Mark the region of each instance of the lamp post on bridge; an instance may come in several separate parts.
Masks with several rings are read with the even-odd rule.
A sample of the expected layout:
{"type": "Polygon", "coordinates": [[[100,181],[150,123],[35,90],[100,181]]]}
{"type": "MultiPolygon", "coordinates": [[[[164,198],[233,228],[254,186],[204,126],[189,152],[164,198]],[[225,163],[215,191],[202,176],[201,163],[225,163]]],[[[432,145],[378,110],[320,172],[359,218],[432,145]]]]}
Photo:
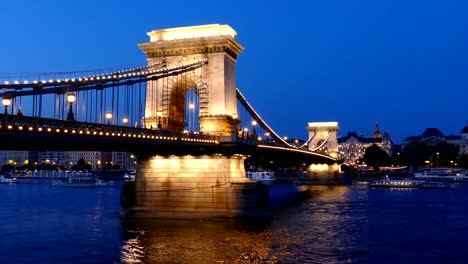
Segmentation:
{"type": "Polygon", "coordinates": [[[158,110],[156,114],[157,114],[158,119],[158,123],[157,125],[158,129],[161,129],[162,127],[161,123],[162,111],[160,110],[158,110]]]}
{"type": "Polygon", "coordinates": [[[243,134],[242,136],[244,137],[244,133],[245,133],[245,138],[248,138],[248,130],[249,130],[246,126],[243,130],[242,134],[243,134]]]}
{"type": "Polygon", "coordinates": [[[255,120],[252,121],[253,131],[253,136],[256,137],[256,129],[257,121],[255,120]]]}
{"type": "Polygon", "coordinates": [[[238,132],[237,123],[238,115],[237,113],[233,113],[232,116],[234,123],[235,137],[238,137],[238,132]]]}
{"type": "Polygon", "coordinates": [[[127,125],[129,121],[130,120],[126,117],[125,116],[122,120],[124,126],[128,126],[127,125]]]}
{"type": "Polygon", "coordinates": [[[111,123],[111,120],[113,116],[112,112],[107,112],[105,115],[105,116],[108,121],[108,125],[112,124],[111,123]]]}
{"type": "Polygon", "coordinates": [[[72,108],[72,104],[75,102],[76,98],[75,94],[71,93],[70,92],[67,96],[67,101],[69,104],[69,111],[67,115],[67,120],[70,121],[75,121],[75,120],[72,108]]]}
{"type": "Polygon", "coordinates": [[[7,109],[8,107],[11,103],[11,99],[9,97],[5,97],[2,99],[2,103],[5,108],[5,110],[4,114],[7,115],[8,115],[7,109]]]}

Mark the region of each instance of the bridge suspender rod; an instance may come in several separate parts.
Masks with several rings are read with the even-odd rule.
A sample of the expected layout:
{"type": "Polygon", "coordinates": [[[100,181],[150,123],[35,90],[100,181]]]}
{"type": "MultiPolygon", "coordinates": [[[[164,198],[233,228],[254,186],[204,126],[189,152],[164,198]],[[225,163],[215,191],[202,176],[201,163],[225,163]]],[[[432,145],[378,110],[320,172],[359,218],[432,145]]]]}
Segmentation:
{"type": "Polygon", "coordinates": [[[115,95],[115,90],[114,81],[113,83],[112,91],[111,106],[112,112],[114,112],[113,115],[112,120],[112,124],[116,124],[116,122],[115,121],[117,117],[118,119],[118,113],[119,112],[115,111],[114,105],[115,95]]]}
{"type": "Polygon", "coordinates": [[[120,86],[117,86],[116,93],[117,97],[116,95],[116,110],[117,118],[116,116],[117,124],[118,126],[121,120],[119,118],[119,101],[120,97],[119,93],[120,89],[120,86]]]}
{"type": "Polygon", "coordinates": [[[32,116],[35,117],[35,96],[33,96],[32,103],[32,116]]]}
{"type": "Polygon", "coordinates": [[[42,115],[42,89],[41,92],[39,96],[39,117],[43,116],[42,115]]]}
{"type": "Polygon", "coordinates": [[[141,105],[142,97],[141,99],[142,93],[142,84],[140,81],[139,86],[139,93],[138,98],[139,102],[138,105],[139,109],[138,118],[138,123],[140,124],[142,116],[142,103],[141,105]]]}
{"type": "Polygon", "coordinates": [[[59,95],[55,94],[54,110],[54,119],[57,119],[57,110],[58,112],[57,97],[59,95]]]}
{"type": "Polygon", "coordinates": [[[103,93],[104,89],[100,90],[100,110],[99,123],[103,123],[104,106],[103,101],[103,93]]]}

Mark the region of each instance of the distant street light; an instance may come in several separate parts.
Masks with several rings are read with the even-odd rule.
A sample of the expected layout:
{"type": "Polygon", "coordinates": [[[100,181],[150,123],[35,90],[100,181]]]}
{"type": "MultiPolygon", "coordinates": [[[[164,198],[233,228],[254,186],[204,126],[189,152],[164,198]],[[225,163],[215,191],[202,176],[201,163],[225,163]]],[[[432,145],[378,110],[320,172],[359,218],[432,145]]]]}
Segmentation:
{"type": "Polygon", "coordinates": [[[256,135],[256,129],[257,121],[255,120],[252,121],[253,131],[253,135],[256,135]]]}
{"type": "Polygon", "coordinates": [[[75,101],[76,97],[75,94],[71,93],[70,92],[67,96],[67,101],[69,104],[69,111],[67,116],[67,120],[70,121],[75,121],[74,114],[73,115],[72,105],[75,101]]]}
{"type": "Polygon", "coordinates": [[[436,153],[437,159],[437,164],[436,162],[438,168],[439,166],[439,152],[436,153]]]}
{"type": "Polygon", "coordinates": [[[7,110],[8,107],[11,103],[11,99],[7,97],[5,97],[2,99],[2,103],[5,108],[5,110],[4,114],[7,115],[8,115],[7,110]]]}
{"type": "Polygon", "coordinates": [[[244,132],[245,134],[246,139],[248,136],[248,132],[249,130],[246,126],[243,130],[242,135],[243,133],[243,138],[244,136],[244,132]]]}
{"type": "Polygon", "coordinates": [[[107,112],[105,115],[105,116],[108,121],[108,125],[112,124],[110,123],[113,116],[112,112],[107,112]]]}
{"type": "Polygon", "coordinates": [[[157,124],[158,129],[161,129],[162,127],[161,122],[162,112],[163,111],[159,110],[157,112],[158,122],[158,126],[157,124]]]}
{"type": "Polygon", "coordinates": [[[237,113],[233,113],[232,116],[234,123],[235,134],[236,138],[238,136],[238,132],[237,123],[238,115],[237,113]]]}
{"type": "Polygon", "coordinates": [[[400,151],[399,153],[398,151],[397,156],[398,161],[397,166],[400,167],[400,151]]]}
{"type": "Polygon", "coordinates": [[[125,116],[122,120],[122,121],[125,127],[126,125],[127,127],[127,125],[129,121],[130,120],[126,117],[125,116]]]}

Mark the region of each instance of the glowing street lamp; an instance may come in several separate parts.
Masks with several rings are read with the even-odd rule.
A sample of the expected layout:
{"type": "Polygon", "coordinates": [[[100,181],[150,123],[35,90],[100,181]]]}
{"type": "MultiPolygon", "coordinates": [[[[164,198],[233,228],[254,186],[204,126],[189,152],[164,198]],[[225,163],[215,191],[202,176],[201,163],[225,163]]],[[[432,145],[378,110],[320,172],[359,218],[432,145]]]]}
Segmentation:
{"type": "Polygon", "coordinates": [[[253,135],[256,135],[256,129],[257,121],[255,120],[252,121],[253,131],[253,135]]]}
{"type": "Polygon", "coordinates": [[[70,92],[67,96],[67,101],[69,104],[69,111],[67,115],[67,120],[70,121],[75,121],[75,120],[72,108],[72,104],[75,102],[76,98],[75,94],[71,93],[70,92]]]}
{"type": "Polygon", "coordinates": [[[161,123],[162,111],[160,110],[158,110],[156,114],[157,114],[158,120],[158,126],[157,124],[158,129],[161,129],[162,127],[161,123]]]}
{"type": "Polygon", "coordinates": [[[398,152],[397,155],[398,162],[397,163],[398,167],[400,167],[400,152],[398,152]]]}
{"type": "Polygon", "coordinates": [[[130,120],[126,117],[125,116],[122,120],[122,121],[125,127],[126,125],[127,127],[127,125],[129,121],[130,120]]]}
{"type": "Polygon", "coordinates": [[[245,136],[248,137],[248,132],[249,130],[246,126],[243,130],[242,134],[244,135],[245,132],[245,136]]]}
{"type": "Polygon", "coordinates": [[[439,152],[436,153],[437,157],[437,164],[436,162],[438,168],[439,166],[439,152]]]}
{"type": "Polygon", "coordinates": [[[108,121],[108,125],[110,125],[110,122],[113,116],[112,112],[107,112],[105,115],[105,116],[108,121]]]}
{"type": "Polygon", "coordinates": [[[2,103],[5,108],[5,110],[4,114],[7,115],[8,115],[7,110],[8,107],[11,103],[11,99],[7,97],[5,97],[2,99],[2,103]]]}

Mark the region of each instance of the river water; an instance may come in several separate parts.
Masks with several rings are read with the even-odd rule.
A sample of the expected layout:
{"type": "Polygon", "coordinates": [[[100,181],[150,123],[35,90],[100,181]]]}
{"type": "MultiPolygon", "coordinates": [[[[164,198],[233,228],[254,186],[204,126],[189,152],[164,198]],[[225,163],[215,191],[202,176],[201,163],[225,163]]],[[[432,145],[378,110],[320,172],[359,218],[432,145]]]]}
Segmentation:
{"type": "Polygon", "coordinates": [[[419,189],[413,190],[391,189],[373,189],[365,185],[355,184],[350,186],[314,187],[309,198],[285,208],[275,210],[273,219],[262,221],[233,221],[229,222],[170,220],[128,220],[119,215],[119,197],[121,182],[116,182],[101,188],[67,188],[53,185],[49,182],[37,183],[0,184],[0,263],[468,263],[468,184],[458,184],[449,189],[419,189]]]}

